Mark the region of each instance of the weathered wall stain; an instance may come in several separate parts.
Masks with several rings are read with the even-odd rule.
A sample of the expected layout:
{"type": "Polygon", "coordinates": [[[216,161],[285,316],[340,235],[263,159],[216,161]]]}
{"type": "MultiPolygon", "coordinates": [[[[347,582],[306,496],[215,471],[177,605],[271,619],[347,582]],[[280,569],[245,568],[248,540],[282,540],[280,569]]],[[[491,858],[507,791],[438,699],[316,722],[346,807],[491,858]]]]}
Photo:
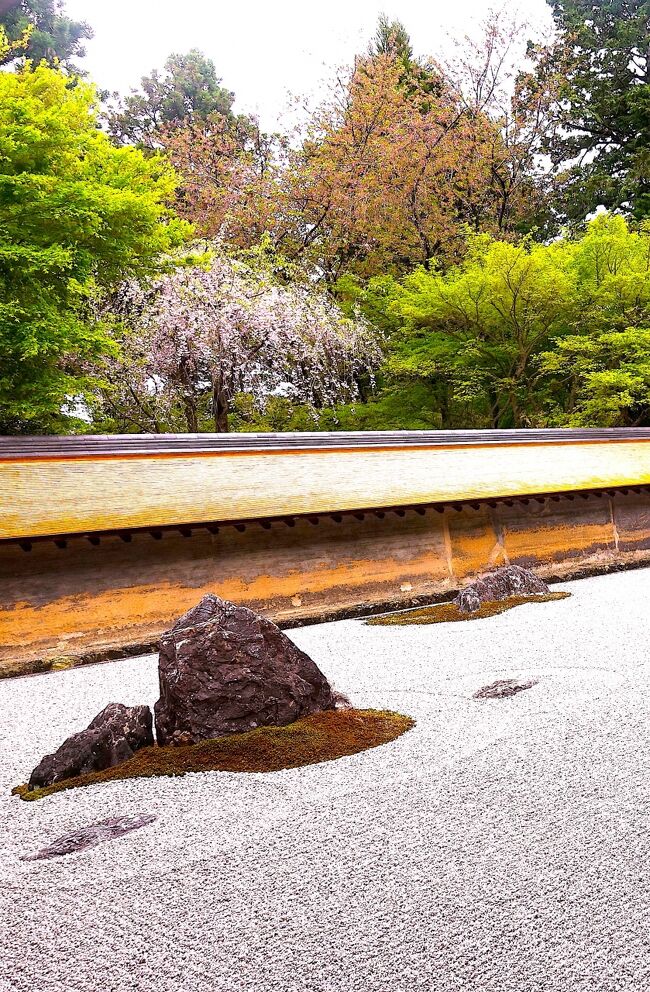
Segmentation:
{"type": "Polygon", "coordinates": [[[171,621],[210,590],[286,623],[387,603],[405,605],[450,593],[487,566],[510,562],[532,564],[542,575],[567,576],[592,569],[613,568],[650,559],[650,494],[641,491],[611,496],[605,494],[471,505],[369,512],[365,514],[296,518],[291,527],[285,522],[220,527],[217,534],[200,527],[188,537],[171,530],[155,541],[148,533],[134,533],[128,544],[115,535],[102,537],[97,547],[81,536],[70,539],[61,549],[51,541],[36,542],[28,553],[12,542],[0,543],[0,662],[81,654],[154,640],[171,621]]]}

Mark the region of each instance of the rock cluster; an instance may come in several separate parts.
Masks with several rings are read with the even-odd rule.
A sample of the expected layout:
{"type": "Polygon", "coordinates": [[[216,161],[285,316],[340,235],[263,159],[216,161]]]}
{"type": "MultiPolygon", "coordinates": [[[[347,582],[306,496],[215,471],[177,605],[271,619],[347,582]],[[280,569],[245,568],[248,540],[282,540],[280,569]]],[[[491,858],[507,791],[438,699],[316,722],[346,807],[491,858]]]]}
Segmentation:
{"type": "Polygon", "coordinates": [[[69,737],[54,753],[45,756],[31,774],[29,781],[30,789],[46,786],[60,780],[115,766],[131,757],[137,749],[153,744],[152,715],[149,706],[128,707],[118,703],[111,703],[97,715],[86,729],[69,737]]]}
{"type": "Polygon", "coordinates": [[[193,609],[180,618],[161,639],[159,662],[160,697],[155,706],[156,735],[159,744],[185,744],[269,725],[284,725],[315,712],[336,708],[337,700],[328,682],[313,661],[271,622],[248,609],[223,600],[214,595],[208,595],[193,609]]]}
{"type": "MultiPolygon", "coordinates": [[[[154,706],[156,736],[159,745],[183,745],[264,726],[287,724],[315,712],[349,707],[349,700],[333,690],[314,662],[291,641],[274,623],[247,609],[208,594],[199,604],[181,617],[161,639],[159,661],[160,698],[154,706]]],[[[113,702],[92,720],[88,728],[68,738],[54,753],[44,757],[29,778],[29,789],[44,787],[58,781],[115,766],[131,757],[137,749],[153,745],[152,715],[148,706],[129,707],[113,702]]]]}
{"type": "Polygon", "coordinates": [[[549,593],[549,587],[530,570],[514,565],[508,565],[479,577],[476,581],[463,589],[453,601],[460,612],[471,613],[479,610],[482,604],[506,599],[513,596],[540,595],[549,593]]]}

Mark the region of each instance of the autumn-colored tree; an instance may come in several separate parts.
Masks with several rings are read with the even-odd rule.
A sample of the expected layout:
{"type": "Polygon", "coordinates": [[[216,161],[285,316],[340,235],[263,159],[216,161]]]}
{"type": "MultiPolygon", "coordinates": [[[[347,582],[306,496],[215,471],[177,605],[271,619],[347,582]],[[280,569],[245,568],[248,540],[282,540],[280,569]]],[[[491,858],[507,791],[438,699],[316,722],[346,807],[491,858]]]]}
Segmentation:
{"type": "Polygon", "coordinates": [[[156,141],[164,146],[183,177],[178,208],[207,237],[219,236],[239,247],[250,247],[266,231],[279,251],[320,274],[331,286],[342,273],[352,271],[364,279],[385,271],[401,274],[436,257],[454,261],[462,255],[467,228],[510,234],[529,225],[541,204],[541,181],[534,167],[551,87],[520,77],[514,98],[505,94],[511,81],[504,68],[521,35],[499,18],[487,24],[483,44],[466,47],[466,56],[455,65],[444,66],[414,57],[408,35],[401,23],[382,18],[368,53],[356,59],[353,69],[338,75],[328,99],[311,114],[299,141],[264,135],[253,119],[216,114],[157,129],[156,141]]]}
{"type": "Polygon", "coordinates": [[[166,152],[182,178],[177,200],[179,213],[192,221],[200,235],[209,238],[219,238],[239,248],[252,248],[267,233],[278,231],[281,224],[283,144],[280,140],[263,134],[254,118],[243,116],[226,116],[214,113],[205,118],[200,117],[160,129],[157,134],[157,141],[166,152]]]}
{"type": "Polygon", "coordinates": [[[293,215],[300,218],[300,226],[286,238],[293,236],[291,251],[316,259],[331,281],[350,268],[367,277],[383,271],[400,272],[441,253],[452,256],[460,247],[463,225],[469,217],[468,204],[485,185],[489,166],[484,150],[490,121],[470,116],[450,88],[440,83],[441,93],[433,94],[417,80],[411,80],[408,89],[402,85],[403,62],[391,53],[359,58],[349,76],[340,78],[330,100],[313,116],[301,152],[294,157],[291,180],[293,215]]]}
{"type": "Polygon", "coordinates": [[[497,230],[507,237],[547,225],[553,212],[554,182],[543,154],[559,125],[557,102],[565,84],[566,60],[559,57],[543,63],[540,54],[549,50],[541,43],[533,47],[528,40],[529,26],[502,12],[491,14],[483,24],[479,40],[468,35],[456,54],[445,63],[444,68],[469,116],[484,114],[496,125],[486,132],[486,152],[491,160],[483,200],[476,198],[471,205],[473,230],[497,230]]]}

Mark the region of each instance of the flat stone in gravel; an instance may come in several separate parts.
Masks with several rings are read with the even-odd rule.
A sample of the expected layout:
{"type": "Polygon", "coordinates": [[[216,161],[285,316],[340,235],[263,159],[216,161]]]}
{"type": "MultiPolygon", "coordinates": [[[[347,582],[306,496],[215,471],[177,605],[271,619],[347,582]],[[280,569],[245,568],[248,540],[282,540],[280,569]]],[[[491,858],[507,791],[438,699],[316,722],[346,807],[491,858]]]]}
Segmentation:
{"type": "Polygon", "coordinates": [[[75,853],[124,835],[155,821],[156,816],[143,814],[138,816],[124,817],[112,817],[98,823],[91,824],[58,838],[46,847],[31,855],[23,856],[21,860],[30,861],[47,859],[75,853]]]}
{"type": "Polygon", "coordinates": [[[477,690],[474,694],[474,699],[501,699],[510,697],[537,684],[537,680],[530,680],[522,681],[515,679],[502,679],[494,682],[477,690]]]}

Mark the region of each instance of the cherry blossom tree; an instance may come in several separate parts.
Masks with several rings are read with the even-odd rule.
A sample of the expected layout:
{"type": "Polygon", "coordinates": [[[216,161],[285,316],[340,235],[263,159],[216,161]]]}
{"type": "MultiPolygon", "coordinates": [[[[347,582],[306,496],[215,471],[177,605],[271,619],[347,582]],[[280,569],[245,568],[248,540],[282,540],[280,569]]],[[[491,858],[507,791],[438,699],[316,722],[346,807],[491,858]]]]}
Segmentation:
{"type": "Polygon", "coordinates": [[[195,433],[209,424],[219,433],[229,430],[228,416],[234,396],[240,393],[251,394],[260,409],[272,395],[283,395],[319,409],[357,398],[360,381],[371,376],[382,356],[376,335],[363,320],[344,317],[334,301],[312,283],[297,278],[295,273],[284,270],[292,279],[284,282],[270,261],[262,259],[263,251],[242,262],[216,247],[199,265],[180,267],[150,285],[128,282],[110,303],[109,314],[119,346],[119,354],[106,360],[102,405],[122,427],[151,432],[182,428],[195,433]]]}

